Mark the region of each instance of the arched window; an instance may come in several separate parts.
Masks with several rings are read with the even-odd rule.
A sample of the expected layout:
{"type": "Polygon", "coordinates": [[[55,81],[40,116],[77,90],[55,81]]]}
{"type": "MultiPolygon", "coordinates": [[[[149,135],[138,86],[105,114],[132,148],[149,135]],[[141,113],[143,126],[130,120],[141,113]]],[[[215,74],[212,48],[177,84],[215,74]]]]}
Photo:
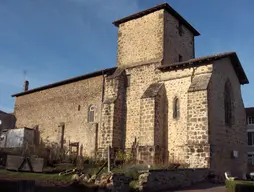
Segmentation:
{"type": "Polygon", "coordinates": [[[179,118],[180,113],[179,104],[179,99],[176,97],[175,96],[173,103],[173,118],[175,119],[179,118]]]}
{"type": "Polygon", "coordinates": [[[231,85],[229,81],[228,80],[225,84],[224,91],[224,105],[225,119],[225,123],[227,126],[231,126],[232,125],[233,113],[233,102],[231,85]]]}
{"type": "Polygon", "coordinates": [[[94,122],[95,118],[95,106],[91,105],[90,105],[88,109],[88,122],[94,122]]]}

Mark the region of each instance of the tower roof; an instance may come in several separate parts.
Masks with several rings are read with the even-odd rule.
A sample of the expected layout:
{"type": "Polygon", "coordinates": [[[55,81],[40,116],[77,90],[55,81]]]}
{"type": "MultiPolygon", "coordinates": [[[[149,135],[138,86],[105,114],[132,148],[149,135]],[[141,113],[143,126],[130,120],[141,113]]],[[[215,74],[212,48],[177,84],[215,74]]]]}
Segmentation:
{"type": "Polygon", "coordinates": [[[166,3],[164,3],[157,6],[147,9],[131,15],[118,20],[113,22],[114,25],[118,27],[119,27],[119,25],[128,21],[142,17],[146,15],[162,9],[164,9],[169,13],[175,17],[191,31],[195,36],[199,36],[201,34],[189,23],[177,12],[169,5],[166,3]]]}

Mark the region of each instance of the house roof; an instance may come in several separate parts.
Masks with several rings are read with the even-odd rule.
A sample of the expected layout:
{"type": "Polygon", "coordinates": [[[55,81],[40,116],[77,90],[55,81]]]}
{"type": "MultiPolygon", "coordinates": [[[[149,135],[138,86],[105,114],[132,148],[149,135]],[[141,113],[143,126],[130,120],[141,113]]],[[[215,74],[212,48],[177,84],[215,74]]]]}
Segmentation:
{"type": "Polygon", "coordinates": [[[195,36],[199,36],[201,34],[189,23],[177,12],[169,5],[166,3],[164,3],[157,6],[147,9],[131,15],[123,18],[119,20],[113,22],[113,24],[118,27],[119,27],[119,25],[128,21],[142,17],[146,15],[162,9],[165,9],[169,13],[175,17],[191,31],[195,36]]]}
{"type": "Polygon", "coordinates": [[[220,59],[229,57],[231,60],[232,64],[240,83],[243,84],[248,84],[249,82],[247,77],[244,71],[236,53],[234,52],[227,52],[223,53],[217,54],[192,59],[181,62],[173,63],[171,64],[167,64],[157,67],[162,70],[171,69],[185,68],[186,67],[195,66],[205,64],[210,61],[218,60],[220,59]]]}
{"type": "Polygon", "coordinates": [[[250,108],[245,108],[246,113],[247,117],[249,115],[254,115],[254,107],[248,107],[250,108]]]}
{"type": "Polygon", "coordinates": [[[4,114],[8,114],[7,113],[1,110],[0,109],[0,113],[4,114]]]}
{"type": "MultiPolygon", "coordinates": [[[[238,77],[240,83],[243,84],[248,84],[249,82],[247,77],[238,58],[236,53],[234,52],[226,52],[224,53],[223,53],[207,56],[192,59],[181,62],[174,63],[170,64],[166,64],[158,67],[159,69],[164,70],[173,70],[192,66],[196,66],[205,64],[210,61],[218,60],[223,58],[230,57],[233,67],[238,77]]],[[[47,89],[71,83],[85,79],[105,74],[112,75],[115,71],[117,68],[115,67],[113,68],[109,68],[94,72],[68,79],[58,82],[40,87],[32,89],[12,95],[12,97],[16,97],[47,89]]]]}
{"type": "Polygon", "coordinates": [[[90,78],[95,77],[100,75],[109,74],[111,75],[115,70],[117,68],[113,67],[115,68],[109,68],[94,72],[83,75],[68,79],[51,84],[47,85],[32,89],[12,95],[12,97],[16,97],[32,93],[40,91],[51,88],[59,86],[66,84],[72,83],[78,81],[90,78]]]}
{"type": "Polygon", "coordinates": [[[0,109],[0,114],[8,116],[14,116],[14,114],[12,113],[5,112],[1,110],[0,109]]]}

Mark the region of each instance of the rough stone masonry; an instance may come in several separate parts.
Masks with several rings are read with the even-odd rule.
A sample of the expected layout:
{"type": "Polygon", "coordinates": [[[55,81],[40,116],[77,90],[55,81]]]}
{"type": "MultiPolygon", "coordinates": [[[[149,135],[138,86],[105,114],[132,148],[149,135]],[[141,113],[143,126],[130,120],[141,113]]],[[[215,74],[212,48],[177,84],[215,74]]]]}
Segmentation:
{"type": "Polygon", "coordinates": [[[247,84],[248,80],[235,52],[229,52],[197,58],[195,58],[194,39],[201,34],[171,7],[165,3],[129,16],[112,23],[118,27],[118,44],[117,63],[116,67],[99,71],[15,94],[16,99],[15,108],[15,115],[17,119],[17,127],[36,127],[40,130],[42,139],[58,143],[79,142],[80,148],[80,154],[105,159],[108,145],[112,147],[114,152],[122,148],[127,152],[134,151],[136,159],[140,162],[155,164],[159,164],[172,162],[188,164],[190,168],[209,168],[217,174],[221,174],[225,171],[230,171],[234,174],[239,174],[246,171],[247,165],[245,112],[240,88],[241,84],[247,84]]]}

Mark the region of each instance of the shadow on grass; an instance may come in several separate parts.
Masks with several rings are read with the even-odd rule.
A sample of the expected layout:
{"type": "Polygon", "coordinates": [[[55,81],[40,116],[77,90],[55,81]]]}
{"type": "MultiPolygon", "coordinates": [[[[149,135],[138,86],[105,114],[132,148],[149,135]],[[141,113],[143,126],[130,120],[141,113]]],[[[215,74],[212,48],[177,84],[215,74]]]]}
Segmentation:
{"type": "MultiPolygon", "coordinates": [[[[80,185],[76,184],[72,184],[72,185],[65,187],[67,186],[60,187],[62,186],[35,186],[35,190],[34,192],[72,192],[96,192],[100,189],[100,191],[104,191],[106,192],[108,190],[103,189],[96,187],[80,185]]],[[[7,192],[17,192],[18,190],[18,181],[6,181],[1,180],[0,183],[0,191],[7,192]]]]}

